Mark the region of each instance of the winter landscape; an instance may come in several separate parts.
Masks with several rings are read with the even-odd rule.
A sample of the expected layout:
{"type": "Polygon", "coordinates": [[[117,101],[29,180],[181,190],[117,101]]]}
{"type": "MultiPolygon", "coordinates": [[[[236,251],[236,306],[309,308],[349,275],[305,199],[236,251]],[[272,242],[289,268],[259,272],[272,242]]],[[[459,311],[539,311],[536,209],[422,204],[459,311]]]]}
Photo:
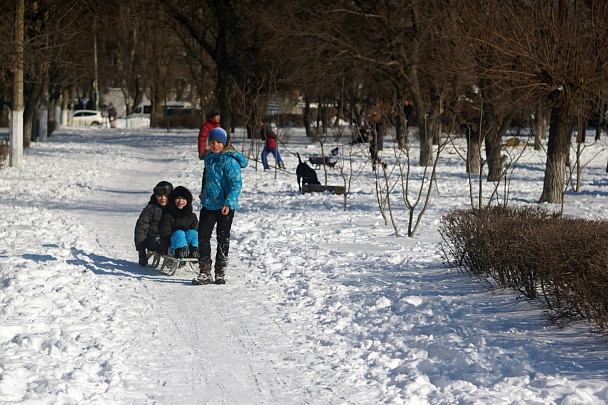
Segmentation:
{"type": "MultiPolygon", "coordinates": [[[[171,278],[150,267],[139,267],[133,241],[134,224],[157,182],[164,179],[199,193],[202,167],[196,152],[197,131],[138,128],[63,128],[54,133],[46,143],[35,142],[25,152],[23,168],[0,170],[0,404],[532,404],[584,405],[608,403],[608,343],[589,334],[584,323],[561,329],[547,323],[541,308],[510,291],[491,292],[476,280],[443,266],[438,229],[442,215],[452,209],[470,207],[469,184],[461,158],[450,145],[441,155],[434,192],[415,238],[399,237],[380,215],[375,193],[375,177],[365,153],[357,151],[352,160],[363,169],[352,185],[345,212],[342,197],[326,193],[300,194],[296,181],[297,152],[304,158],[321,153],[319,144],[311,144],[297,127],[284,136],[283,156],[287,171],[265,172],[253,160],[243,172],[243,190],[233,229],[227,285],[191,286],[194,273],[182,267],[171,278]]],[[[566,194],[564,215],[596,219],[608,218],[607,142],[605,138],[583,150],[582,192],[566,194]]],[[[508,191],[509,204],[536,204],[541,194],[546,152],[521,147],[508,150],[512,157],[522,154],[509,176],[508,191]]],[[[397,193],[392,207],[401,235],[407,235],[407,215],[397,193]]],[[[338,169],[328,171],[328,184],[343,185],[338,169]]],[[[383,156],[393,168],[392,143],[387,139],[383,156]]],[[[232,137],[238,151],[244,144],[242,129],[232,137]]],[[[323,150],[344,145],[330,138],[323,150]]],[[[323,183],[325,172],[316,171],[323,183]]],[[[484,184],[488,197],[492,187],[484,184]]],[[[411,156],[417,157],[416,142],[411,156]]]]}

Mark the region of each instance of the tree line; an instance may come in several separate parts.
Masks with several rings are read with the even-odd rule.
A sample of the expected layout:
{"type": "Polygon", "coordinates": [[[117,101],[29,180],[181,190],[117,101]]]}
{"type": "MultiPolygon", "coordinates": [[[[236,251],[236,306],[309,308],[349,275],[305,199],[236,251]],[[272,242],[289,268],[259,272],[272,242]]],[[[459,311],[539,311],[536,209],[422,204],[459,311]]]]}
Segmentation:
{"type": "MultiPolygon", "coordinates": [[[[296,96],[305,103],[303,124],[312,137],[311,105],[318,105],[317,118],[325,129],[337,118],[352,120],[375,109],[394,125],[399,147],[407,147],[403,103],[407,100],[412,102],[420,146],[417,165],[433,166],[433,147],[439,143],[443,131],[452,130],[467,138],[466,171],[477,174],[487,164],[487,181],[498,181],[502,172],[502,136],[516,120],[531,116],[537,149],[547,130],[549,135],[545,176],[540,202],[561,203],[574,124],[603,119],[608,89],[608,2],[599,0],[351,0],[290,2],[271,0],[64,0],[25,1],[24,84],[24,145],[28,147],[41,103],[60,105],[65,112],[86,97],[101,108],[99,94],[110,88],[119,88],[129,109],[138,104],[145,94],[153,103],[152,123],[161,116],[163,100],[187,97],[203,108],[221,108],[223,125],[229,129],[239,122],[253,132],[271,97],[279,92],[296,96]]],[[[12,100],[14,68],[18,58],[14,51],[15,4],[0,8],[0,124],[5,126],[12,100]]]]}

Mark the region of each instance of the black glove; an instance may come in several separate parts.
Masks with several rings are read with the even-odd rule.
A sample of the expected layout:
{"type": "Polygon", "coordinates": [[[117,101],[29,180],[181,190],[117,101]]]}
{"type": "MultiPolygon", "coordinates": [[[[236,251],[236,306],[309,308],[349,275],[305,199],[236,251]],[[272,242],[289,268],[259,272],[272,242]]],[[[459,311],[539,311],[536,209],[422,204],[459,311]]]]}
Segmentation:
{"type": "Polygon", "coordinates": [[[157,252],[161,250],[162,245],[160,236],[156,236],[153,240],[151,246],[152,244],[152,250],[157,252]]]}
{"type": "Polygon", "coordinates": [[[199,153],[199,160],[203,160],[204,159],[204,155],[206,154],[203,153],[199,153]]]}

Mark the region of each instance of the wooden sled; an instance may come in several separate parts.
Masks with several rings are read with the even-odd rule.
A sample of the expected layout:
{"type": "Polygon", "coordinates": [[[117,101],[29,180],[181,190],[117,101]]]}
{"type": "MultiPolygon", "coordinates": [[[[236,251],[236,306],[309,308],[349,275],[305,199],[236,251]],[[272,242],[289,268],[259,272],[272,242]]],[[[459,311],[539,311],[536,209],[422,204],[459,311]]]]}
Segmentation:
{"type": "Polygon", "coordinates": [[[319,192],[323,192],[328,191],[332,193],[332,194],[341,195],[345,194],[346,191],[344,186],[329,186],[321,185],[303,184],[302,187],[302,193],[319,192]]]}

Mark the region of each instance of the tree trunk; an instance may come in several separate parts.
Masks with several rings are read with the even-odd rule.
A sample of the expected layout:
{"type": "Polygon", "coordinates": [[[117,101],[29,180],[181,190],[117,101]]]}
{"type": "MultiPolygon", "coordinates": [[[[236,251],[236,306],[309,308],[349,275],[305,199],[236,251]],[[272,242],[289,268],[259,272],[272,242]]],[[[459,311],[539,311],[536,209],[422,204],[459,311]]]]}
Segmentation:
{"type": "Polygon", "coordinates": [[[42,142],[46,142],[48,135],[49,109],[49,80],[48,69],[45,75],[44,74],[43,84],[41,92],[40,103],[39,130],[39,135],[38,140],[42,142]]]}
{"type": "MultiPolygon", "coordinates": [[[[218,78],[216,84],[216,94],[219,104],[220,110],[222,114],[221,119],[221,125],[229,134],[232,123],[232,115],[230,110],[231,102],[230,74],[224,64],[222,57],[218,57],[217,63],[218,71],[218,78]]],[[[224,57],[230,57],[227,55],[221,55],[224,57]]]]}
{"type": "Polygon", "coordinates": [[[420,151],[419,159],[420,159],[419,166],[432,166],[433,162],[432,147],[433,137],[433,133],[432,129],[434,126],[434,116],[429,115],[425,117],[421,123],[419,123],[420,151]]]}
{"type": "Polygon", "coordinates": [[[61,125],[65,126],[69,124],[69,112],[70,114],[69,105],[69,91],[66,87],[62,90],[61,103],[61,125]]]}
{"type": "Polygon", "coordinates": [[[420,166],[432,166],[433,162],[432,149],[433,132],[431,130],[434,126],[432,121],[433,117],[425,113],[424,103],[418,88],[414,90],[412,90],[412,97],[415,110],[418,117],[419,137],[420,142],[419,163],[420,166]]]}
{"type": "Polygon", "coordinates": [[[543,101],[538,101],[536,104],[536,111],[534,123],[535,127],[535,135],[534,150],[542,150],[542,141],[545,137],[546,131],[546,109],[543,101]]]}
{"type": "Polygon", "coordinates": [[[467,141],[467,154],[466,169],[466,173],[473,174],[478,174],[480,171],[480,157],[481,139],[479,130],[475,130],[469,125],[465,128],[465,133],[467,141]]]}
{"type": "Polygon", "coordinates": [[[405,118],[402,104],[404,99],[403,93],[401,90],[401,86],[397,85],[396,88],[397,110],[397,114],[395,118],[396,126],[395,125],[396,134],[396,138],[398,145],[399,149],[405,149],[407,146],[407,123],[405,122],[405,118]]]}
{"type": "MultiPolygon", "coordinates": [[[[420,130],[424,130],[419,134],[421,143],[420,152],[420,166],[433,166],[433,155],[432,148],[434,141],[438,135],[439,128],[438,123],[441,112],[441,97],[435,92],[435,88],[431,88],[431,109],[428,114],[422,116],[426,117],[423,125],[419,125],[420,130]]],[[[421,116],[417,111],[418,116],[421,116]]]]}
{"type": "Polygon", "coordinates": [[[555,103],[551,109],[548,148],[543,190],[539,202],[544,203],[561,204],[563,200],[563,191],[566,169],[571,142],[573,115],[568,108],[562,107],[555,103]]]}
{"type": "Polygon", "coordinates": [[[37,108],[42,90],[42,83],[35,83],[31,86],[25,106],[23,118],[24,126],[23,142],[23,146],[26,148],[30,147],[32,138],[32,121],[34,120],[36,109],[37,108]]]}
{"type": "Polygon", "coordinates": [[[501,138],[496,130],[491,130],[486,136],[485,140],[486,152],[486,162],[488,166],[488,170],[487,181],[496,182],[500,180],[502,175],[502,161],[501,150],[502,152],[501,138]]]}
{"type": "Polygon", "coordinates": [[[16,8],[15,21],[15,54],[17,59],[17,63],[15,67],[13,82],[13,100],[12,109],[10,115],[10,146],[9,167],[21,168],[23,164],[23,141],[25,136],[24,132],[24,61],[24,16],[25,4],[24,0],[17,0],[15,3],[16,8]]]}
{"type": "Polygon", "coordinates": [[[415,66],[410,66],[408,70],[409,75],[410,91],[415,111],[418,118],[418,123],[420,144],[419,163],[420,166],[432,166],[433,162],[432,146],[433,136],[432,128],[434,127],[433,116],[431,115],[427,116],[421,91],[416,68],[415,66]]]}
{"type": "Polygon", "coordinates": [[[303,114],[303,123],[305,128],[306,136],[310,138],[312,138],[313,133],[312,135],[310,116],[310,102],[308,96],[305,96],[305,104],[303,114]]]}
{"type": "Polygon", "coordinates": [[[333,126],[337,128],[340,124],[340,122],[342,114],[343,103],[341,99],[337,101],[337,110],[336,115],[333,126]]]}
{"type": "Polygon", "coordinates": [[[494,108],[489,104],[484,105],[486,121],[492,126],[487,129],[485,140],[486,152],[486,160],[488,167],[488,172],[487,181],[495,182],[500,181],[503,173],[502,150],[502,137],[506,132],[512,120],[511,114],[504,118],[500,128],[496,131],[496,119],[494,113],[494,108]]]}

